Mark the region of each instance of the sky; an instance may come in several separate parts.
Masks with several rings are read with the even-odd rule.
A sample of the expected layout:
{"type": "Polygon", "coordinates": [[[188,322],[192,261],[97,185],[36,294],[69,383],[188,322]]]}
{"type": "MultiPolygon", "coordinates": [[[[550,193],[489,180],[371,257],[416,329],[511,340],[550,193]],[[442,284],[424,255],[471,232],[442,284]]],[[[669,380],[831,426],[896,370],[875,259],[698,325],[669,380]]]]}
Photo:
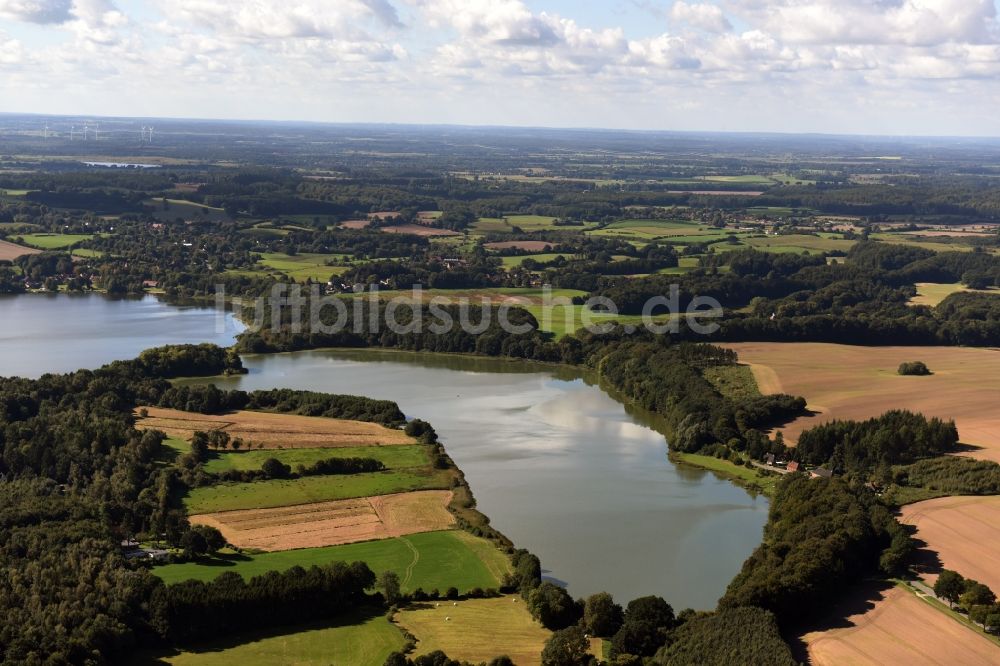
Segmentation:
{"type": "Polygon", "coordinates": [[[0,0],[0,111],[46,114],[612,128],[667,130],[760,131],[911,135],[1000,136],[1000,23],[995,0],[453,0],[0,0]]]}

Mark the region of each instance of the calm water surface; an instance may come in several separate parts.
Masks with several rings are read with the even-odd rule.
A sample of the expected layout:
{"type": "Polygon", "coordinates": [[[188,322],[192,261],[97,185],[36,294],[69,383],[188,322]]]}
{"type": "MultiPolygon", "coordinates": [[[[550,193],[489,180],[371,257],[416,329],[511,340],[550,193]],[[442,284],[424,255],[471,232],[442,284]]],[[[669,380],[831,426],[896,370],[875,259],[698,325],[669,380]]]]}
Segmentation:
{"type": "MultiPolygon", "coordinates": [[[[244,358],[251,374],[218,382],[222,385],[247,389],[283,387],[365,395],[397,401],[407,415],[430,420],[470,483],[482,511],[515,543],[539,554],[548,577],[566,583],[575,597],[606,589],[623,602],[643,594],[660,593],[676,607],[711,608],[760,539],[768,503],[705,471],[676,467],[667,459],[665,441],[645,415],[628,415],[624,407],[572,370],[553,366],[488,359],[378,351],[319,351],[244,358]]],[[[207,307],[172,307],[151,296],[136,300],[114,300],[96,294],[0,296],[0,375],[38,376],[45,372],[63,372],[135,357],[141,350],[162,344],[208,342],[230,345],[239,327],[230,316],[207,307]]]]}
{"type": "Polygon", "coordinates": [[[143,349],[168,344],[212,342],[224,346],[231,345],[242,326],[229,314],[204,306],[177,307],[169,305],[152,296],[130,299],[116,299],[97,294],[27,294],[14,296],[0,296],[0,376],[37,377],[47,372],[68,372],[83,368],[96,368],[111,361],[135,358],[143,349]]]}
{"type": "Polygon", "coordinates": [[[247,389],[282,387],[364,395],[397,401],[408,416],[426,419],[437,429],[449,453],[466,474],[481,509],[502,532],[540,557],[548,577],[565,583],[575,597],[606,589],[622,602],[649,593],[662,595],[676,607],[712,608],[742,563],[760,541],[768,502],[704,471],[676,466],[667,459],[664,437],[641,415],[629,415],[623,406],[571,370],[538,364],[428,354],[366,351],[316,351],[243,357],[250,375],[218,381],[219,386],[247,389]]]}

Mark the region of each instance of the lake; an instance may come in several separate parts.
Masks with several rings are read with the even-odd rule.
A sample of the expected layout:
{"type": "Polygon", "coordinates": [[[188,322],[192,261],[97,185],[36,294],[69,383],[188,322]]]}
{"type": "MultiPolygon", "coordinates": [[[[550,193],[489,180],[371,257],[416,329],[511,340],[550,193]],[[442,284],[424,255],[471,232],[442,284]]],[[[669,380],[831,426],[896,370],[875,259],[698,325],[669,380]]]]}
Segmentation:
{"type": "Polygon", "coordinates": [[[244,356],[249,375],[217,380],[218,386],[248,390],[281,387],[361,395],[397,401],[407,416],[425,419],[435,427],[450,455],[465,474],[481,509],[501,532],[540,557],[547,577],[565,584],[575,598],[606,589],[621,602],[646,594],[660,594],[676,608],[712,609],[730,580],[760,541],[769,503],[706,471],[677,466],[668,460],[665,440],[648,417],[628,414],[623,406],[572,369],[525,362],[391,351],[339,350],[244,356]]]}
{"type": "Polygon", "coordinates": [[[93,369],[112,361],[135,358],[143,349],[169,344],[211,342],[224,346],[231,346],[242,327],[231,315],[207,306],[172,306],[151,295],[132,299],[110,298],[100,294],[26,294],[0,297],[0,376],[21,376],[35,378],[47,372],[70,372],[84,367],[93,369]]]}
{"type": "MultiPolygon", "coordinates": [[[[282,387],[364,395],[397,401],[408,416],[426,419],[434,425],[451,456],[465,472],[481,510],[516,543],[540,556],[547,577],[565,583],[575,598],[606,589],[622,603],[644,594],[660,594],[676,607],[711,608],[761,538],[769,503],[706,471],[673,465],[668,459],[665,441],[648,415],[627,413],[625,408],[573,368],[475,357],[366,350],[362,351],[316,351],[244,357],[250,375],[214,381],[223,387],[248,389],[282,387]]],[[[165,344],[207,342],[229,345],[240,327],[230,315],[208,307],[173,307],[152,296],[135,299],[110,299],[99,294],[0,296],[0,374],[36,377],[45,372],[64,372],[134,357],[144,349],[165,344]]]]}

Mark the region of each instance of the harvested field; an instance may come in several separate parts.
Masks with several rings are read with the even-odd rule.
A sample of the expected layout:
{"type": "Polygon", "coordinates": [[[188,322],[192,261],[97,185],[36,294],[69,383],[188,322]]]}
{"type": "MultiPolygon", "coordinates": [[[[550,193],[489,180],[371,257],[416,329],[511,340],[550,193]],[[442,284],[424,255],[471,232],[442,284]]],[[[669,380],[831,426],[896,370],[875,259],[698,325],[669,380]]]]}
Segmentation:
{"type": "Polygon", "coordinates": [[[326,448],[362,446],[412,445],[416,442],[400,430],[387,428],[375,423],[264,412],[240,411],[219,415],[208,415],[163,408],[147,407],[148,417],[138,419],[137,428],[161,430],[171,437],[190,439],[196,431],[224,430],[233,438],[241,438],[247,447],[260,448],[326,448]]]}
{"type": "Polygon", "coordinates": [[[811,663],[816,666],[907,664],[961,664],[965,666],[985,666],[997,663],[1000,658],[1000,649],[987,638],[975,632],[905,589],[894,587],[882,593],[871,608],[847,617],[847,626],[809,633],[801,638],[807,645],[811,663]]]}
{"type": "Polygon", "coordinates": [[[488,249],[497,250],[513,248],[534,252],[541,252],[552,248],[553,243],[544,241],[508,241],[504,242],[498,242],[488,243],[483,246],[488,249]]]}
{"type": "Polygon", "coordinates": [[[916,283],[917,291],[917,295],[908,302],[912,305],[926,305],[934,308],[949,296],[954,293],[974,292],[975,293],[989,293],[1000,296],[1000,290],[995,289],[981,290],[976,290],[970,289],[959,283],[948,284],[940,283],[916,283]]]}
{"type": "Polygon", "coordinates": [[[20,256],[32,254],[40,254],[41,250],[26,247],[6,241],[0,240],[0,260],[7,261],[12,261],[20,256]]]}
{"type": "Polygon", "coordinates": [[[454,517],[446,510],[454,494],[447,490],[430,490],[268,509],[224,512],[190,516],[191,523],[213,526],[220,530],[229,543],[237,547],[273,551],[329,546],[388,538],[446,529],[453,525],[454,517]]]}
{"type": "Polygon", "coordinates": [[[339,226],[343,228],[350,229],[361,229],[370,226],[372,222],[369,220],[349,220],[347,221],[340,222],[339,226]]]}
{"type": "Polygon", "coordinates": [[[761,392],[765,394],[782,392],[805,397],[814,415],[802,417],[782,428],[787,442],[794,443],[803,430],[836,419],[868,419],[892,409],[903,408],[930,416],[955,420],[961,441],[974,448],[963,455],[1000,462],[1000,412],[996,408],[996,396],[1000,394],[1000,350],[980,348],[938,347],[870,347],[817,343],[737,343],[724,345],[737,351],[742,362],[750,364],[761,392]],[[926,377],[898,376],[897,369],[901,362],[923,360],[934,374],[926,377]]]}
{"type": "Polygon", "coordinates": [[[460,233],[445,229],[433,228],[418,224],[403,224],[391,226],[381,227],[380,230],[385,233],[408,234],[431,237],[434,236],[460,236],[460,233]]]}
{"type": "Polygon", "coordinates": [[[532,618],[523,601],[517,595],[492,599],[471,599],[455,603],[449,602],[419,604],[395,614],[393,621],[418,639],[415,655],[424,655],[436,650],[443,650],[450,658],[475,663],[487,662],[500,655],[508,655],[517,666],[538,666],[541,662],[541,652],[551,633],[532,618]]]}
{"type": "MultiPolygon", "coordinates": [[[[901,522],[917,527],[915,538],[925,542],[929,550],[937,554],[942,567],[957,571],[966,577],[978,580],[994,590],[1000,590],[1000,496],[979,497],[965,496],[933,499],[904,506],[901,511],[901,522]]],[[[937,578],[932,575],[927,579],[931,582],[937,578]]]]}

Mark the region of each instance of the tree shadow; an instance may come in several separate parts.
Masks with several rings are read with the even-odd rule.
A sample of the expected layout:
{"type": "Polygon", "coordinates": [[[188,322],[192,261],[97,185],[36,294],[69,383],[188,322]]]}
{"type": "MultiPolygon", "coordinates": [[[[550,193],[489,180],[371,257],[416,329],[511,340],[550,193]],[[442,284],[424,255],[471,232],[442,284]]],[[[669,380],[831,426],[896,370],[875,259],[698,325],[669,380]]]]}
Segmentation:
{"type": "Polygon", "coordinates": [[[918,576],[940,574],[944,569],[943,564],[938,553],[930,549],[926,542],[914,537],[915,549],[910,558],[911,567],[918,576]]]}
{"type": "Polygon", "coordinates": [[[329,619],[311,622],[305,624],[267,627],[259,630],[234,634],[224,638],[190,644],[180,644],[174,647],[143,651],[126,663],[137,665],[144,664],[163,666],[169,664],[169,659],[178,657],[183,653],[198,655],[217,653],[256,641],[309,631],[357,625],[384,615],[385,611],[379,607],[372,606],[358,609],[352,612],[329,619]]]}
{"type": "Polygon", "coordinates": [[[846,590],[841,599],[828,606],[819,618],[791,626],[781,633],[793,652],[793,659],[802,664],[811,664],[808,652],[808,645],[804,639],[808,633],[839,629],[846,629],[856,626],[850,618],[871,611],[875,606],[895,585],[891,582],[883,580],[867,580],[846,590]]]}

